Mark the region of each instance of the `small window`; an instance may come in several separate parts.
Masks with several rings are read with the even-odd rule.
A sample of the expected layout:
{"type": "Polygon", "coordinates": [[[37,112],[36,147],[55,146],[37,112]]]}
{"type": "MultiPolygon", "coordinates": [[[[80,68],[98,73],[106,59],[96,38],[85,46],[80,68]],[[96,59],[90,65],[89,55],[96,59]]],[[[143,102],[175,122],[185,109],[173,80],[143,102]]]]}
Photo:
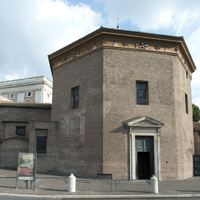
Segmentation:
{"type": "Polygon", "coordinates": [[[32,97],[32,92],[27,92],[27,97],[32,97]]]}
{"type": "Polygon", "coordinates": [[[48,94],[50,93],[47,93],[47,97],[48,99],[50,95],[48,94]]]}
{"type": "Polygon", "coordinates": [[[16,135],[18,136],[25,137],[26,131],[26,127],[22,126],[17,126],[16,129],[16,135]]]}
{"type": "Polygon", "coordinates": [[[15,98],[15,94],[10,94],[10,99],[14,99],[15,98]]]}
{"type": "Polygon", "coordinates": [[[189,113],[188,110],[188,96],[185,92],[185,105],[186,113],[188,114],[189,113]]]}
{"type": "Polygon", "coordinates": [[[79,106],[79,87],[76,87],[71,89],[72,101],[71,99],[72,103],[72,109],[78,108],[79,106]]]}
{"type": "Polygon", "coordinates": [[[188,80],[188,71],[186,71],[186,77],[188,80]]]}
{"type": "Polygon", "coordinates": [[[137,104],[140,105],[148,105],[148,82],[138,81],[136,81],[137,98],[137,104]]]}
{"type": "Polygon", "coordinates": [[[200,142],[200,130],[198,133],[198,142],[200,142]]]}
{"type": "Polygon", "coordinates": [[[47,137],[45,136],[37,136],[36,139],[36,151],[39,153],[46,153],[47,141],[47,137]]]}

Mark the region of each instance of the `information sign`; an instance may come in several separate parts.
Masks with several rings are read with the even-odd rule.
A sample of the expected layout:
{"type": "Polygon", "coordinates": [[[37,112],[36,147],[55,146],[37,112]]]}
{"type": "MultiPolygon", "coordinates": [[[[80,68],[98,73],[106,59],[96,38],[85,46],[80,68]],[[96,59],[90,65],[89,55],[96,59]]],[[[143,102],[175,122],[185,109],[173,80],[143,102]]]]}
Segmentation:
{"type": "MultiPolygon", "coordinates": [[[[26,182],[28,186],[28,181],[30,180],[32,185],[32,181],[34,181],[34,186],[35,184],[36,166],[36,153],[30,153],[18,152],[18,162],[16,182],[16,189],[17,187],[17,182],[18,180],[22,180],[26,181],[26,182]]],[[[35,186],[34,187],[35,189],[35,186]]]]}
{"type": "Polygon", "coordinates": [[[34,173],[35,161],[35,154],[33,153],[19,153],[19,157],[18,172],[18,178],[20,177],[21,180],[23,180],[22,176],[23,177],[25,178],[30,177],[34,177],[34,173]]]}

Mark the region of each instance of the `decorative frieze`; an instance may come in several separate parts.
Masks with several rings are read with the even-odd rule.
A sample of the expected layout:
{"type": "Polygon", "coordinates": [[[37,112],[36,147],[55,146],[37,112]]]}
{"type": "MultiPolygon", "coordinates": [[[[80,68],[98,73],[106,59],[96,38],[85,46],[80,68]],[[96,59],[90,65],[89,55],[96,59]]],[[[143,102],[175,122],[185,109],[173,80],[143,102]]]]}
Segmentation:
{"type": "Polygon", "coordinates": [[[96,41],[93,46],[93,50],[96,49],[96,41]]]}
{"type": "Polygon", "coordinates": [[[24,90],[20,90],[22,91],[18,91],[18,93],[24,93],[26,91],[24,90]]]}
{"type": "Polygon", "coordinates": [[[87,53],[89,51],[89,47],[86,47],[85,49],[85,53],[87,53]]]}
{"type": "Polygon", "coordinates": [[[154,49],[159,50],[160,50],[160,46],[156,45],[154,48],[154,49]]]}
{"type": "Polygon", "coordinates": [[[164,51],[167,52],[168,52],[168,45],[166,43],[164,51]]]}
{"type": "Polygon", "coordinates": [[[174,51],[178,52],[178,47],[177,45],[174,49],[174,51]]]}
{"type": "Polygon", "coordinates": [[[79,56],[80,55],[80,51],[78,51],[74,50],[74,52],[72,56],[70,57],[73,59],[79,56]]]}
{"type": "Polygon", "coordinates": [[[125,40],[122,44],[125,48],[127,46],[128,48],[128,44],[125,40]]]}
{"type": "Polygon", "coordinates": [[[115,39],[114,42],[113,46],[118,47],[118,45],[115,39]]]}
{"type": "Polygon", "coordinates": [[[101,42],[102,45],[106,44],[106,40],[104,38],[101,42]]]}
{"type": "Polygon", "coordinates": [[[143,41],[139,42],[141,43],[135,45],[136,49],[142,49],[146,50],[148,46],[147,44],[143,43],[143,41]]]}
{"type": "MultiPolygon", "coordinates": [[[[128,50],[132,49],[133,50],[140,50],[155,51],[164,52],[175,53],[177,52],[181,61],[184,66],[185,58],[178,46],[173,43],[166,44],[166,43],[159,41],[159,44],[152,40],[141,41],[139,42],[137,38],[136,38],[125,40],[123,38],[115,39],[114,41],[112,37],[108,37],[106,38],[100,38],[96,40],[92,40],[85,45],[83,44],[78,47],[80,51],[71,49],[69,52],[65,52],[63,56],[63,58],[61,54],[60,57],[56,59],[58,60],[51,60],[53,68],[54,69],[58,67],[62,64],[69,62],[78,57],[82,56],[88,52],[92,52],[98,49],[98,48],[102,48],[103,46],[115,48],[127,48],[128,50]],[[73,50],[73,53],[70,59],[70,54],[73,50]],[[69,55],[66,54],[69,53],[69,55]]],[[[191,74],[190,72],[189,75],[191,74]]]]}

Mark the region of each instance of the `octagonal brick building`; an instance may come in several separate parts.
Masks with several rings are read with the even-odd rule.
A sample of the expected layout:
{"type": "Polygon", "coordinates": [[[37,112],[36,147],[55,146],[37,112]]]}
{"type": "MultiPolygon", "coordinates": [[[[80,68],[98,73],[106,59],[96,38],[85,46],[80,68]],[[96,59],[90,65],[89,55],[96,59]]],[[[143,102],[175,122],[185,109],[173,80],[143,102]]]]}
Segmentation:
{"type": "Polygon", "coordinates": [[[50,65],[53,75],[53,98],[51,120],[59,122],[59,130],[57,134],[57,170],[66,173],[73,173],[77,176],[94,177],[106,176],[115,179],[127,179],[132,180],[150,178],[153,173],[161,180],[168,179],[183,179],[193,176],[193,160],[194,149],[191,92],[191,86],[192,74],[196,68],[183,37],[171,36],[113,29],[101,27],[97,30],[48,56],[50,65]]]}

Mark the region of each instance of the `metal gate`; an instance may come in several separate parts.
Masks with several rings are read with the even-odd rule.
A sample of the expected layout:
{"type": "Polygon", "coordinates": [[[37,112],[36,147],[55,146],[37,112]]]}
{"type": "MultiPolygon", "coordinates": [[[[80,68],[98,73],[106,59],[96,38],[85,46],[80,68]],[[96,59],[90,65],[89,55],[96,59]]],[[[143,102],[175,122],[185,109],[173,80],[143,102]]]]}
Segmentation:
{"type": "Polygon", "coordinates": [[[193,155],[193,160],[194,172],[194,176],[200,176],[200,155],[193,155]]]}

